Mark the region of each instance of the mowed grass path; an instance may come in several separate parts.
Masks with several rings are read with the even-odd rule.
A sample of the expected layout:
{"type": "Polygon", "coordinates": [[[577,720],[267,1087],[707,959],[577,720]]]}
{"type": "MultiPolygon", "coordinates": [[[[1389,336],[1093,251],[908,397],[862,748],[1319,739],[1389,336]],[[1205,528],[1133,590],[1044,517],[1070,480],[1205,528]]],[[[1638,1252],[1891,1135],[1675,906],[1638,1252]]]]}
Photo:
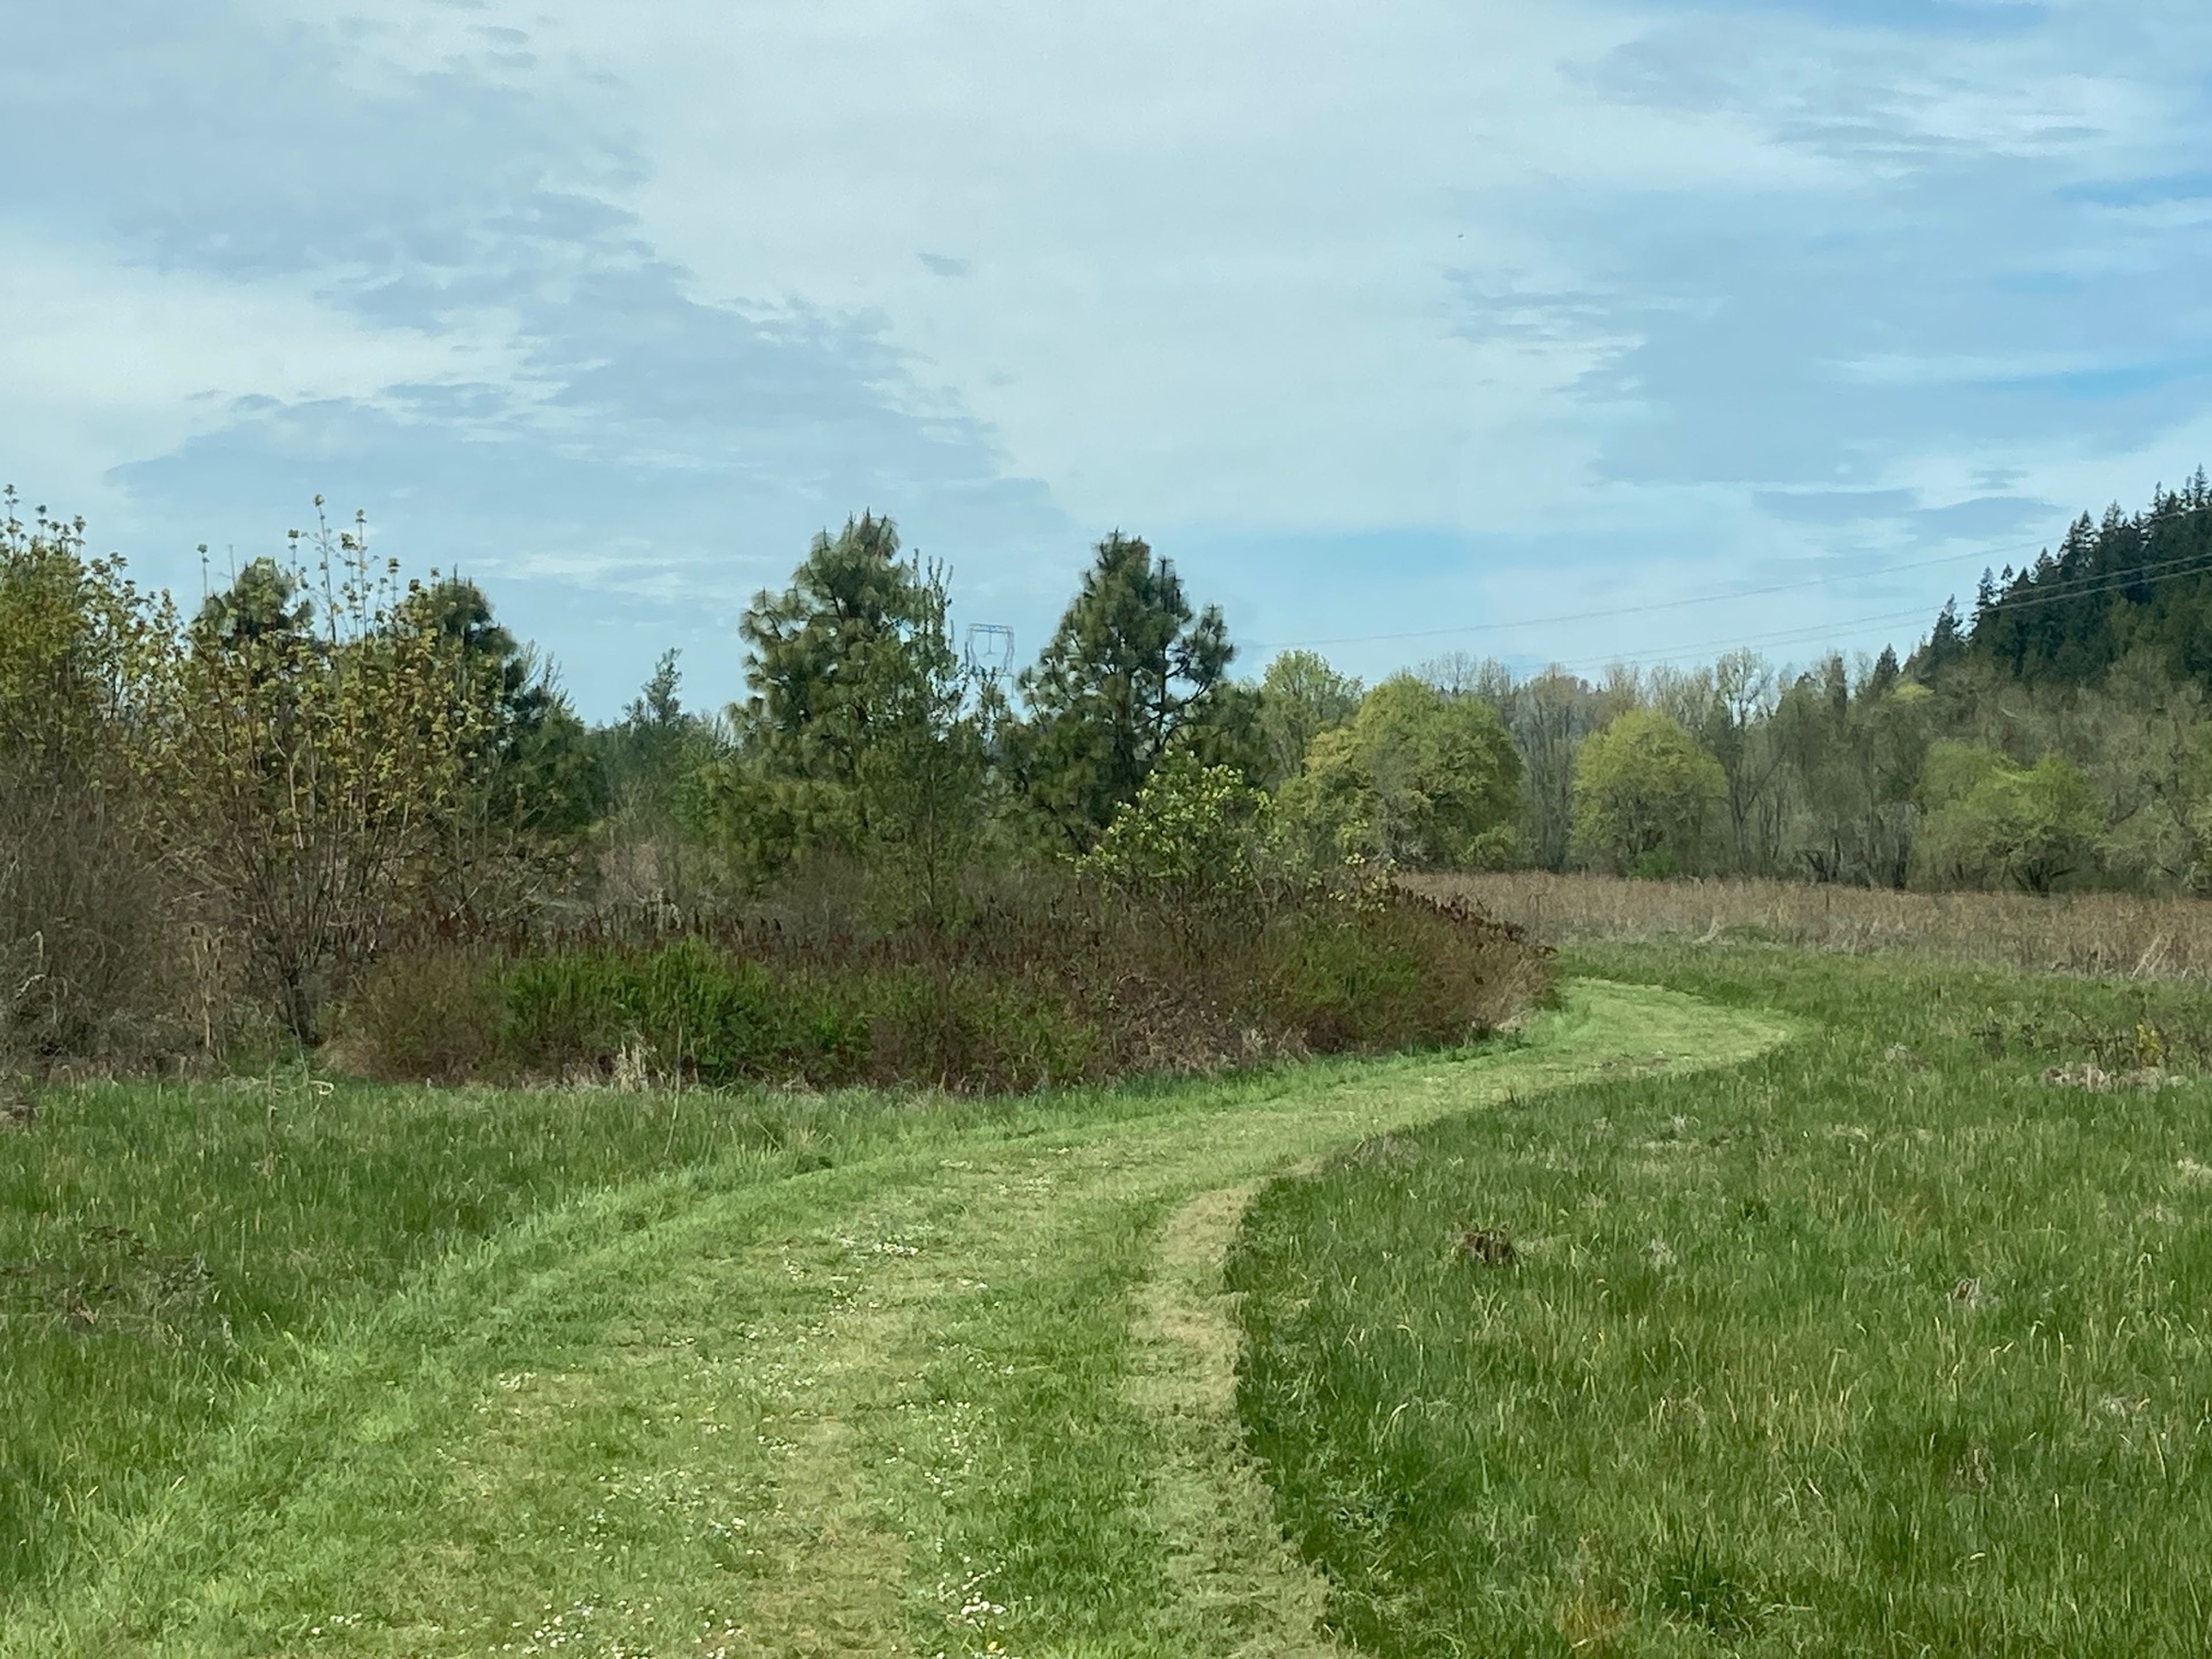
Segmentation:
{"type": "Polygon", "coordinates": [[[1291,1535],[1331,1580],[1329,1627],[1379,1655],[2203,1656],[2212,1637],[2212,1079],[2100,1092],[2044,1079],[2100,1055],[2114,1070],[2178,1037],[2200,1054],[2212,1006],[2203,988],[2102,983],[1778,951],[1679,948],[1591,950],[1573,960],[1580,971],[1659,978],[1723,1002],[1796,1011],[1807,1034],[1748,1066],[1686,1080],[1654,1076],[1559,1091],[1518,1109],[1459,1115],[1268,1190],[1255,1204],[1231,1273],[1250,1343],[1240,1405],[1291,1535]],[[1470,1226],[1510,1239],[1513,1266],[1466,1260],[1454,1243],[1470,1226]]]}
{"type": "MultiPolygon", "coordinates": [[[[1218,1085],[824,1120],[812,1153],[740,1149],[554,1206],[428,1265],[392,1295],[360,1295],[173,1460],[175,1483],[76,1516],[60,1576],[0,1606],[0,1655],[981,1653],[1140,1655],[1312,1651],[1321,1587],[1279,1542],[1231,1414],[1236,1332],[1220,1291],[1220,1261],[1248,1194],[1264,1176],[1389,1131],[1583,1081],[1745,1061],[1787,1036],[1781,1018],[1653,989],[1589,983],[1518,1042],[1470,1054],[1315,1067],[1218,1085]]],[[[635,1106],[670,1142],[703,1133],[665,1097],[635,1106]]],[[[735,1109],[699,1099],[696,1118],[735,1109]]]]}

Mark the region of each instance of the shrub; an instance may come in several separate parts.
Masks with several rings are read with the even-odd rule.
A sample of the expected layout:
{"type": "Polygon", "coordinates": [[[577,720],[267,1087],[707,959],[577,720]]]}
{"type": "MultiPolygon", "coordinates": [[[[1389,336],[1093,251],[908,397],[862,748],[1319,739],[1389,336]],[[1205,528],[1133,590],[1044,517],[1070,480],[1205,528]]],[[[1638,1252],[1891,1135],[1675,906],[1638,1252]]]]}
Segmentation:
{"type": "Polygon", "coordinates": [[[836,1084],[862,1076],[869,1048],[866,1020],[805,973],[773,974],[761,963],[737,960],[693,936],[647,956],[611,951],[526,957],[513,963],[503,976],[498,1052],[501,1064],[521,1072],[561,1073],[581,1066],[606,1072],[625,1051],[640,1048],[658,1072],[720,1084],[748,1079],[836,1084]]]}
{"type": "Polygon", "coordinates": [[[1271,801],[1265,793],[1245,784],[1231,767],[1204,764],[1187,752],[1176,751],[1155,766],[1133,799],[1119,807],[1093,849],[1076,862],[1079,871],[1113,889],[1117,902],[1143,906],[1176,926],[1198,925],[1221,912],[1251,912],[1261,896],[1263,877],[1260,846],[1268,831],[1271,801]]]}
{"type": "Polygon", "coordinates": [[[147,660],[167,617],[125,579],[119,561],[87,557],[80,523],[20,519],[13,490],[0,491],[0,1052],[43,1062],[62,1057],[138,1058],[178,1044],[194,1024],[210,1039],[219,1008],[194,1008],[192,958],[134,763],[134,733],[143,723],[147,660]]]}
{"type": "Polygon", "coordinates": [[[1390,891],[1299,894],[1252,916],[1204,911],[1170,919],[1121,893],[1042,883],[994,896],[976,927],[954,935],[917,927],[877,938],[772,924],[730,928],[720,944],[696,933],[672,942],[542,946],[497,961],[453,950],[439,967],[406,966],[379,977],[349,1005],[340,1049],[348,1060],[388,1075],[560,1076],[614,1070],[625,1055],[641,1056],[649,1072],[708,1082],[914,1083],[958,1091],[1012,1091],[1146,1073],[1200,1072],[1275,1057],[1458,1042],[1493,1026],[1546,990],[1547,956],[1475,910],[1390,891]]]}
{"type": "Polygon", "coordinates": [[[1273,1013],[1309,1051],[1328,1052],[1447,1044],[1467,1040],[1500,1023],[1548,990],[1548,963],[1514,933],[1471,908],[1395,894],[1382,901],[1339,905],[1336,915],[1297,912],[1273,944],[1267,986],[1273,1013]]]}
{"type": "Polygon", "coordinates": [[[0,1054],[46,1060],[64,1056],[132,1060],[157,1054],[203,1034],[191,1030],[191,959],[159,870],[123,802],[82,775],[27,775],[0,758],[0,1054]]]}
{"type": "Polygon", "coordinates": [[[329,1046],[325,1061],[380,1080],[453,1082],[481,1073],[497,1060],[503,1010],[498,963],[485,951],[458,946],[411,951],[387,958],[365,976],[338,1016],[343,1036],[329,1046]]]}
{"type": "Polygon", "coordinates": [[[910,969],[876,979],[869,985],[871,1073],[879,1083],[919,1082],[953,1090],[969,1089],[1006,1092],[1073,1084],[1097,1074],[1104,1048],[1101,1031],[1064,1001],[1030,986],[998,981],[975,969],[939,968],[910,969]]]}

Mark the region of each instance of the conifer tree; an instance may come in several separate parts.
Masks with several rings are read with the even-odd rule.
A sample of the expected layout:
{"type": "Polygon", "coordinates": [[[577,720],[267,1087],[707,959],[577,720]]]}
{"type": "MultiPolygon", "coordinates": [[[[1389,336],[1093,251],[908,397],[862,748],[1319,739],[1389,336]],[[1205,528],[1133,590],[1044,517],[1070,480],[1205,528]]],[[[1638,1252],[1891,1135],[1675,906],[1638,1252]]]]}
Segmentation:
{"type": "Polygon", "coordinates": [[[1215,606],[1194,612],[1171,561],[1155,558],[1146,541],[1115,532],[1097,544],[1095,561],[1041,657],[1017,682],[1031,716],[1020,738],[1019,763],[1029,798],[1060,838],[1079,849],[1087,849],[1121,805],[1133,800],[1156,762],[1185,734],[1208,763],[1255,748],[1254,699],[1234,697],[1224,678],[1233,653],[1221,614],[1215,606]]]}

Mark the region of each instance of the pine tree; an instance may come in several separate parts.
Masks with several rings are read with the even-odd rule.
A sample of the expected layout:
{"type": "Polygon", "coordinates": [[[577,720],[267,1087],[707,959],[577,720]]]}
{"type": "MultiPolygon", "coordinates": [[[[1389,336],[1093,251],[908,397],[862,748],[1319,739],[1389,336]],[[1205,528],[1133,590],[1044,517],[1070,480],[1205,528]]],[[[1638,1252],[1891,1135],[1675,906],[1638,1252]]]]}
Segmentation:
{"type": "Polygon", "coordinates": [[[1077,848],[1088,848],[1121,805],[1134,799],[1156,762],[1186,732],[1210,751],[1254,746],[1256,732],[1250,697],[1233,698],[1224,678],[1233,653],[1218,608],[1194,612],[1170,560],[1155,558],[1146,541],[1115,532],[1097,544],[1094,562],[1038,662],[1017,681],[1031,717],[1019,737],[1019,766],[1029,798],[1061,838],[1077,848]]]}
{"type": "Polygon", "coordinates": [[[893,520],[865,514],[833,538],[825,532],[816,536],[790,586],[780,593],[760,592],[740,623],[749,648],[745,672],[754,692],[746,707],[747,737],[778,775],[849,785],[870,737],[867,659],[911,623],[919,604],[916,571],[899,559],[900,541],[893,520]]]}
{"type": "Polygon", "coordinates": [[[1911,666],[1915,678],[1923,684],[1932,684],[1948,668],[1966,654],[1968,639],[1960,622],[1954,596],[1948,598],[1937,617],[1930,635],[1914,655],[1911,666]]]}

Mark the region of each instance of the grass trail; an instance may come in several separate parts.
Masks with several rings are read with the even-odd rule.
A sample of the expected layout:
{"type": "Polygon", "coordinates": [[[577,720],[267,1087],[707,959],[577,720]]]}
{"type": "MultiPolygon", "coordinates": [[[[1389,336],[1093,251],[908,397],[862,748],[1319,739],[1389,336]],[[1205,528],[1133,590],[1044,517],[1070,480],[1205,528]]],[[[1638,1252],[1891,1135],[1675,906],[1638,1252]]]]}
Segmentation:
{"type": "Polygon", "coordinates": [[[1518,1045],[1461,1058],[1428,1056],[1168,1094],[1150,1115],[976,1126],[838,1169],[741,1185],[708,1168],[631,1186],[538,1216],[435,1267],[305,1354],[220,1437],[204,1464],[152,1505],[91,1535],[98,1565],[0,1631],[0,1655],[478,1654],[1267,1654],[1314,1651],[1318,1592],[1268,1522],[1267,1493],[1239,1457],[1233,1409],[1234,1328],[1221,1293],[1221,1255],[1254,1182],[1376,1133],[1578,1080],[1747,1060],[1788,1034],[1780,1018],[1644,988],[1583,983],[1518,1045]]]}

